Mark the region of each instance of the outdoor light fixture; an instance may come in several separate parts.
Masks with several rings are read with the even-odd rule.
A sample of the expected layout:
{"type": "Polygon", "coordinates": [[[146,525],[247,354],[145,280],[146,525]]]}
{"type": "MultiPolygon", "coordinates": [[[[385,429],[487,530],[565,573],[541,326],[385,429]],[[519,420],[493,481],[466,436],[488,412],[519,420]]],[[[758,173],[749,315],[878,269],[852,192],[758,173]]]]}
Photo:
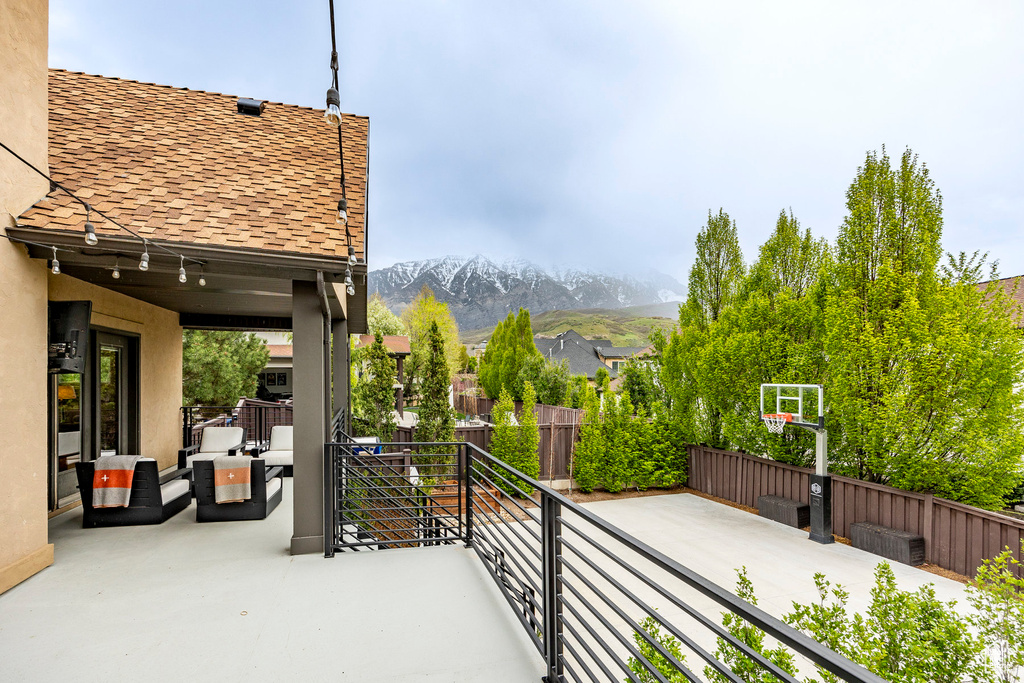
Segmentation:
{"type": "Polygon", "coordinates": [[[201,267],[200,276],[198,282],[198,283],[201,287],[205,287],[206,285],[205,275],[203,270],[201,267]]]}
{"type": "Polygon", "coordinates": [[[350,266],[356,265],[357,261],[355,254],[355,246],[350,244],[348,247],[348,262],[350,266]]]}
{"type": "Polygon", "coordinates": [[[326,99],[327,105],[324,117],[329,123],[335,127],[340,127],[342,121],[342,117],[340,109],[340,96],[338,90],[334,87],[330,87],[327,92],[326,99]]]}
{"type": "Polygon", "coordinates": [[[95,227],[90,221],[91,208],[87,203],[86,205],[87,217],[84,225],[85,235],[85,241],[87,245],[94,246],[99,242],[95,232],[95,227]]]}
{"type": "Polygon", "coordinates": [[[116,279],[120,279],[120,276],[119,265],[116,259],[115,261],[115,265],[112,272],[112,278],[116,280],[116,279]]]}
{"type": "Polygon", "coordinates": [[[347,292],[349,296],[354,296],[355,294],[355,289],[353,284],[349,284],[347,288],[347,292]]]}
{"type": "Polygon", "coordinates": [[[350,268],[346,268],[345,274],[345,278],[344,283],[347,285],[351,286],[353,283],[352,277],[352,273],[350,268]]]}
{"type": "Polygon", "coordinates": [[[60,274],[60,266],[59,261],[57,257],[57,247],[52,247],[53,251],[53,255],[51,272],[55,275],[60,274]]]}
{"type": "Polygon", "coordinates": [[[178,278],[179,282],[183,284],[187,282],[187,276],[186,271],[184,267],[183,256],[181,256],[181,266],[179,269],[179,274],[178,278]]]}
{"type": "Polygon", "coordinates": [[[139,265],[139,269],[142,271],[148,271],[149,267],[149,260],[148,247],[144,241],[144,252],[141,257],[139,265]]]}
{"type": "Polygon", "coordinates": [[[338,215],[336,221],[339,224],[343,225],[347,225],[347,220],[348,216],[347,211],[347,200],[343,198],[339,200],[338,205],[338,215]]]}

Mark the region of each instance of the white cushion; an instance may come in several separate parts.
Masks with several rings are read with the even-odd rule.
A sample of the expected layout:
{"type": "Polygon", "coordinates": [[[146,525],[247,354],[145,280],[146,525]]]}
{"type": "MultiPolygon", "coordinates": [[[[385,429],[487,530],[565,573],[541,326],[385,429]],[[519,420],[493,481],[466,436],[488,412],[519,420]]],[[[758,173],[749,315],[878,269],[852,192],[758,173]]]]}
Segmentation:
{"type": "Polygon", "coordinates": [[[280,466],[293,466],[293,450],[269,450],[259,454],[259,457],[265,461],[267,467],[280,466]]]}
{"type": "Polygon", "coordinates": [[[281,487],[281,483],[282,481],[280,477],[273,477],[270,482],[267,483],[266,488],[266,494],[268,501],[281,487]]]}
{"type": "Polygon", "coordinates": [[[269,450],[274,451],[289,451],[293,450],[293,426],[276,426],[272,428],[269,450]]]}
{"type": "Polygon", "coordinates": [[[186,457],[186,466],[191,468],[194,461],[211,461],[217,457],[229,455],[226,451],[222,452],[217,452],[201,453],[189,456],[186,457]]]}
{"type": "Polygon", "coordinates": [[[239,427],[206,427],[202,433],[201,443],[199,453],[220,452],[225,452],[241,443],[243,438],[243,428],[239,427]]]}
{"type": "Polygon", "coordinates": [[[185,478],[179,478],[166,483],[161,486],[161,501],[163,505],[179,497],[188,493],[190,489],[189,481],[185,478]]]}

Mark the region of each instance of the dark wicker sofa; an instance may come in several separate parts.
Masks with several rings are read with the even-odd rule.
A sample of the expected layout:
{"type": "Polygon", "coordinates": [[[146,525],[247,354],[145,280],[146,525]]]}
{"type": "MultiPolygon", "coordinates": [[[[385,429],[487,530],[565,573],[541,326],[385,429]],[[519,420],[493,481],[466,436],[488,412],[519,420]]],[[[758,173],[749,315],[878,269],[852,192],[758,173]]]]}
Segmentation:
{"type": "Polygon", "coordinates": [[[177,470],[161,477],[155,460],[143,459],[136,463],[128,507],[93,508],[93,483],[95,463],[90,461],[78,463],[75,468],[83,507],[83,528],[90,528],[132,525],[160,524],[190,505],[192,498],[190,491],[192,470],[187,468],[177,470]],[[175,483],[178,479],[187,483],[185,487],[175,483]],[[169,498],[163,501],[164,494],[169,498]]]}
{"type": "Polygon", "coordinates": [[[283,469],[279,466],[268,468],[262,459],[255,458],[250,461],[251,475],[251,498],[247,501],[217,504],[215,500],[214,481],[214,469],[212,461],[194,461],[195,492],[197,503],[196,521],[201,522],[250,520],[265,519],[280,503],[283,496],[283,469]]]}

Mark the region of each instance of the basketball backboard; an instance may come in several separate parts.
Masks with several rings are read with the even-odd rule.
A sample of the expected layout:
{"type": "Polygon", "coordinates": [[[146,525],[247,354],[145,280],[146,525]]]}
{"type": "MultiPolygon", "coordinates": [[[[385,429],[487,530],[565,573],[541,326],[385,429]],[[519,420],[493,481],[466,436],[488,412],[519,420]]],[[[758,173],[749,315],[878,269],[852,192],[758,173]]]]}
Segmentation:
{"type": "Polygon", "coordinates": [[[787,384],[762,384],[760,388],[760,406],[762,415],[786,415],[787,424],[820,430],[824,428],[824,406],[822,385],[787,384]]]}

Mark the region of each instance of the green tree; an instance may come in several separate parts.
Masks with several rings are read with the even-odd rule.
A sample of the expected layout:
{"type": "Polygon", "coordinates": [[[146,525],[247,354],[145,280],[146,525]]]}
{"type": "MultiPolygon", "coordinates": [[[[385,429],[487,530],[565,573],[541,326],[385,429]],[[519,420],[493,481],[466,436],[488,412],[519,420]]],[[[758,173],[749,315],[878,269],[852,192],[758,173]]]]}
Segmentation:
{"type": "Polygon", "coordinates": [[[243,396],[254,397],[258,386],[257,374],[267,365],[269,354],[264,340],[250,333],[226,331],[184,330],[183,335],[183,402],[187,405],[232,406],[243,396]]]}
{"type": "Polygon", "coordinates": [[[602,366],[595,371],[595,376],[594,381],[596,388],[601,395],[603,395],[610,391],[610,375],[609,371],[606,367],[602,366]]]}
{"type": "Polygon", "coordinates": [[[648,414],[652,414],[656,409],[664,404],[663,392],[658,377],[658,365],[653,359],[632,357],[620,368],[619,375],[622,379],[621,390],[628,393],[637,408],[641,408],[648,414]]]}
{"type": "MultiPolygon", "coordinates": [[[[652,668],[670,683],[684,683],[688,680],[681,670],[686,668],[686,656],[682,653],[679,640],[667,633],[661,634],[661,623],[649,616],[639,623],[639,628],[634,630],[633,637],[640,655],[649,662],[650,666],[634,656],[629,656],[628,665],[631,671],[641,683],[656,683],[661,680],[653,673],[652,668]],[[661,648],[656,648],[652,641],[656,642],[661,648]],[[661,653],[666,651],[669,656],[661,653]]],[[[624,680],[628,683],[632,680],[628,678],[624,680]]]]}
{"type": "Polygon", "coordinates": [[[596,393],[589,385],[585,387],[583,400],[584,418],[580,431],[580,438],[575,448],[573,475],[577,486],[584,492],[591,492],[600,482],[602,461],[604,457],[605,447],[604,431],[601,421],[600,406],[596,393]]]}
{"type": "MultiPolygon", "coordinates": [[[[454,440],[455,422],[455,413],[449,402],[449,394],[451,386],[451,378],[445,346],[445,339],[436,321],[432,321],[429,325],[426,342],[427,355],[424,360],[421,389],[422,395],[417,426],[415,432],[415,439],[419,442],[450,442],[454,440]]],[[[453,463],[450,447],[435,447],[436,454],[420,455],[415,461],[418,467],[426,466],[422,473],[429,481],[437,481],[451,474],[444,467],[453,463]]]]}
{"type": "MultiPolygon", "coordinates": [[[[513,424],[514,418],[514,402],[508,390],[504,388],[492,410],[493,427],[490,446],[491,454],[495,459],[513,466],[518,454],[518,440],[517,427],[513,424]]],[[[510,483],[514,479],[508,471],[500,467],[495,467],[497,477],[485,472],[484,476],[489,478],[508,495],[514,496],[518,494],[510,483]]]]}
{"type": "Polygon", "coordinates": [[[745,272],[742,253],[738,240],[736,224],[721,208],[716,216],[709,211],[707,223],[697,235],[695,260],[689,275],[687,305],[694,309],[707,321],[717,320],[722,311],[734,302],[739,294],[745,272]]]}
{"type": "Polygon", "coordinates": [[[353,390],[354,410],[359,420],[355,423],[365,425],[365,429],[360,429],[360,436],[376,435],[383,442],[391,441],[396,427],[394,418],[395,398],[394,384],[396,376],[396,362],[389,354],[383,343],[382,333],[377,332],[373,343],[361,353],[361,359],[365,364],[365,372],[353,390]]]}
{"type": "MultiPolygon", "coordinates": [[[[537,415],[535,411],[536,405],[536,396],[532,384],[527,381],[524,387],[524,394],[523,403],[519,416],[519,421],[517,454],[515,462],[511,464],[522,473],[534,479],[538,479],[540,472],[540,465],[538,449],[540,440],[537,415]]],[[[523,480],[517,480],[519,487],[527,494],[533,494],[533,486],[523,480]]]]}
{"type": "Polygon", "coordinates": [[[1024,663],[1024,580],[1020,576],[1021,562],[1015,558],[1009,547],[1005,547],[1004,551],[994,558],[984,560],[975,578],[967,587],[967,599],[977,612],[971,620],[978,635],[989,649],[995,653],[996,679],[1001,683],[1017,683],[1020,679],[1019,672],[1024,663]]]}
{"type": "Polygon", "coordinates": [[[522,400],[525,382],[532,378],[523,374],[524,365],[533,357],[541,358],[534,342],[529,311],[521,307],[517,315],[511,313],[495,328],[484,352],[483,361],[478,374],[479,381],[487,396],[493,399],[499,396],[502,388],[507,388],[514,400],[522,400]]]}
{"type": "Polygon", "coordinates": [[[998,506],[1020,478],[1022,395],[1014,390],[1022,375],[1022,340],[1011,318],[1009,301],[993,289],[983,293],[970,282],[954,282],[938,275],[942,222],[941,197],[925,166],[908,149],[895,169],[884,151],[881,156],[869,153],[847,194],[848,213],[839,232],[832,282],[824,303],[824,352],[829,361],[827,383],[830,394],[830,442],[840,471],[910,490],[932,490],[943,496],[989,508],[998,506]]]}
{"type": "Polygon", "coordinates": [[[752,268],[741,289],[746,291],[755,290],[769,296],[774,296],[787,288],[794,298],[798,299],[808,294],[815,283],[828,255],[828,243],[823,239],[814,240],[809,228],[802,231],[798,221],[790,208],[789,214],[782,210],[777,220],[775,229],[770,237],[760,248],[759,257],[752,268]]]}
{"type": "Polygon", "coordinates": [[[528,382],[534,386],[538,402],[547,405],[560,405],[570,387],[571,379],[567,359],[555,364],[539,354],[528,356],[519,373],[524,385],[528,382]]]}
{"type": "Polygon", "coordinates": [[[425,286],[402,313],[401,320],[405,327],[410,338],[410,355],[404,366],[406,395],[413,401],[420,396],[419,384],[423,376],[429,352],[428,334],[432,323],[436,323],[443,338],[446,357],[446,366],[449,373],[447,382],[451,382],[455,371],[459,366],[459,332],[457,324],[446,303],[437,300],[430,289],[425,286]]]}
{"type": "Polygon", "coordinates": [[[367,302],[367,326],[370,334],[380,334],[384,336],[405,335],[406,331],[401,319],[389,309],[382,296],[378,293],[374,293],[367,302]]]}

